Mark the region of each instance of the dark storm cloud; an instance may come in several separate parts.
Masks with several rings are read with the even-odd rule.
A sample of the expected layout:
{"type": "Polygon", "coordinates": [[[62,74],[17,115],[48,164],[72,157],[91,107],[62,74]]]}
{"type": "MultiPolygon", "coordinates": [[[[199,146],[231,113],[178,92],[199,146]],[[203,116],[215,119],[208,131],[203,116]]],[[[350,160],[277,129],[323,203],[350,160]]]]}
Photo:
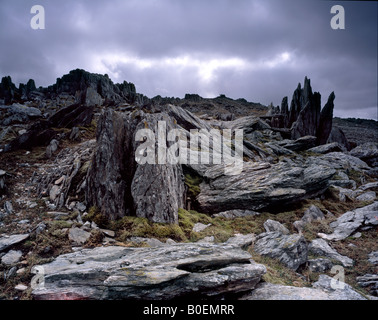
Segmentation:
{"type": "Polygon", "coordinates": [[[346,30],[332,30],[330,26],[331,15],[330,10],[334,2],[310,0],[261,1],[255,0],[126,0],[36,1],[46,9],[46,29],[37,31],[30,28],[30,15],[31,2],[26,0],[0,0],[0,75],[11,75],[15,82],[24,82],[33,77],[37,84],[45,86],[54,83],[56,78],[75,68],[82,68],[92,72],[107,73],[116,83],[124,80],[134,82],[138,91],[147,95],[182,96],[187,92],[208,96],[223,94],[235,98],[243,97],[251,101],[279,104],[284,96],[291,96],[298,83],[303,82],[304,76],[311,78],[313,90],[321,92],[323,105],[332,91],[336,93],[335,115],[377,118],[377,2],[339,2],[344,6],[346,14],[346,30]]]}

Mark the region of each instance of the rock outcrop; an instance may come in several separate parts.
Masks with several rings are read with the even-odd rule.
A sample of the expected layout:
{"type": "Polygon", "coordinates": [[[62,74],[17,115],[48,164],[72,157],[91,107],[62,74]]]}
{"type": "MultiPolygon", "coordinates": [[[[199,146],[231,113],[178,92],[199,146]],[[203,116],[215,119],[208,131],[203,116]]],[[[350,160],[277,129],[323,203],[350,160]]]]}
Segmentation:
{"type": "Polygon", "coordinates": [[[347,212],[341,216],[334,222],[329,225],[334,229],[333,233],[329,235],[323,234],[319,234],[323,239],[330,240],[338,241],[346,238],[355,232],[362,227],[366,228],[370,228],[378,225],[378,202],[374,202],[373,204],[351,211],[347,212]]]}
{"type": "MultiPolygon", "coordinates": [[[[124,114],[108,110],[100,117],[97,134],[97,147],[88,173],[87,188],[87,203],[95,206],[107,217],[114,219],[128,215],[134,215],[147,218],[152,222],[177,223],[178,215],[178,209],[185,207],[185,190],[181,165],[162,164],[156,165],[147,163],[140,166],[135,158],[141,156],[136,153],[139,141],[135,141],[136,130],[148,128],[157,133],[158,121],[165,121],[168,130],[175,128],[173,122],[166,113],[156,114],[145,114],[141,111],[137,114],[124,114]]],[[[157,144],[154,150],[158,149],[157,144]]],[[[153,157],[155,161],[155,153],[153,157]]]]}
{"type": "Polygon", "coordinates": [[[305,136],[316,136],[316,145],[322,145],[328,142],[340,142],[347,147],[348,143],[341,129],[334,130],[330,141],[329,140],[333,126],[333,113],[335,96],[334,92],[331,93],[325,106],[321,110],[321,97],[320,93],[312,91],[310,80],[306,77],[305,77],[303,90],[299,82],[297,89],[294,91],[289,111],[288,108],[287,97],[284,98],[281,105],[281,109],[272,116],[272,121],[271,125],[274,127],[290,129],[291,135],[291,139],[295,140],[305,136]]]}
{"type": "Polygon", "coordinates": [[[223,296],[237,295],[252,289],[260,280],[266,269],[263,265],[257,264],[252,260],[250,254],[235,246],[226,244],[207,244],[203,243],[193,244],[188,243],[149,248],[102,247],[93,249],[85,249],[72,253],[60,256],[50,263],[41,266],[44,271],[44,287],[33,290],[32,294],[35,299],[53,300],[58,299],[122,299],[167,300],[177,298],[190,297],[212,299],[218,299],[223,296]]]}
{"type": "Polygon", "coordinates": [[[221,167],[209,169],[202,176],[209,182],[203,182],[200,186],[201,191],[197,198],[202,212],[218,213],[227,210],[243,209],[241,210],[258,210],[272,206],[277,206],[291,203],[323,193],[328,187],[328,182],[336,171],[327,167],[318,164],[304,167],[298,166],[289,162],[279,162],[278,164],[260,163],[244,163],[242,174],[235,176],[225,176],[221,167]]]}
{"type": "Polygon", "coordinates": [[[307,243],[303,236],[298,234],[285,235],[280,232],[267,232],[261,234],[256,237],[256,241],[253,246],[253,250],[257,253],[261,255],[276,259],[286,266],[291,269],[296,270],[303,264],[307,261],[308,249],[307,243]]]}
{"type": "Polygon", "coordinates": [[[245,300],[368,300],[362,295],[352,289],[352,287],[345,283],[338,283],[337,288],[332,288],[332,278],[326,275],[321,275],[318,281],[314,284],[312,288],[303,288],[266,283],[262,283],[257,286],[255,290],[253,290],[251,294],[244,297],[245,300]]]}

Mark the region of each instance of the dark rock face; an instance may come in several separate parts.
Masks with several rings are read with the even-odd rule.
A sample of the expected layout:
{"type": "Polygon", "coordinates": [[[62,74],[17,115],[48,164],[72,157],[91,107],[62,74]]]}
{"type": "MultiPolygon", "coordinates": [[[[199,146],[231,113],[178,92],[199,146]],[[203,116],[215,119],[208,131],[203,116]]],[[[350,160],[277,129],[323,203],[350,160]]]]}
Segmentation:
{"type": "Polygon", "coordinates": [[[328,139],[327,143],[337,143],[341,145],[344,149],[349,151],[350,149],[350,145],[344,133],[340,128],[336,126],[332,126],[332,129],[328,139]]]}
{"type": "Polygon", "coordinates": [[[105,216],[114,219],[128,215],[134,215],[147,218],[153,222],[172,223],[178,223],[178,209],[184,207],[185,190],[181,165],[159,164],[137,164],[135,154],[138,145],[134,140],[137,129],[150,128],[153,132],[157,132],[158,121],[166,121],[168,131],[174,126],[173,121],[165,113],[155,114],[145,114],[141,111],[136,114],[125,114],[107,110],[100,118],[97,135],[98,146],[95,152],[88,174],[87,200],[89,204],[97,206],[105,216]]]}
{"type": "Polygon", "coordinates": [[[56,83],[53,88],[57,94],[64,92],[73,95],[77,95],[79,103],[85,104],[88,93],[88,88],[92,89],[102,97],[108,103],[117,103],[125,100],[127,103],[133,103],[136,98],[136,92],[134,84],[125,82],[121,84],[114,84],[107,75],[102,75],[90,73],[80,69],[76,69],[71,71],[69,74],[65,75],[61,78],[58,78],[56,83]]]}
{"type": "Polygon", "coordinates": [[[330,95],[326,104],[322,110],[320,115],[320,119],[319,126],[317,132],[317,144],[319,145],[326,144],[330,134],[332,130],[333,112],[334,107],[334,103],[335,95],[333,91],[330,95]]]}
{"type": "MultiPolygon", "coordinates": [[[[134,207],[136,216],[146,218],[153,222],[168,223],[178,223],[178,209],[185,207],[185,200],[184,196],[185,192],[184,180],[182,168],[180,164],[175,165],[169,164],[137,164],[135,174],[132,182],[131,191],[134,202],[134,207]]],[[[138,124],[136,130],[147,127],[154,132],[158,132],[158,121],[165,121],[167,132],[174,128],[174,124],[172,119],[165,113],[159,114],[146,114],[144,120],[138,124]]],[[[134,142],[134,150],[137,150],[137,143],[134,142]]],[[[155,151],[158,147],[156,141],[155,151]]]]}
{"type": "Polygon", "coordinates": [[[30,150],[32,148],[38,146],[47,146],[53,138],[55,138],[57,134],[51,127],[49,121],[41,120],[31,126],[27,132],[19,136],[15,139],[5,146],[4,151],[7,152],[22,149],[30,150]]]}
{"type": "Polygon", "coordinates": [[[22,149],[30,149],[37,146],[45,146],[49,144],[51,140],[57,136],[57,132],[51,128],[72,128],[78,126],[88,126],[91,122],[93,117],[94,107],[88,107],[83,105],[75,104],[60,110],[47,120],[41,120],[33,124],[27,131],[27,132],[18,137],[5,146],[4,151],[7,152],[22,149]]]}
{"type": "Polygon", "coordinates": [[[350,151],[351,155],[359,158],[364,161],[369,165],[372,167],[378,167],[378,144],[376,143],[366,143],[364,144],[359,146],[350,151]]]}
{"type": "Polygon", "coordinates": [[[97,145],[87,177],[87,184],[86,197],[89,204],[95,206],[100,209],[103,214],[112,219],[118,218],[128,214],[133,215],[132,209],[131,182],[135,172],[134,155],[132,146],[133,136],[138,120],[121,113],[117,113],[109,109],[100,117],[97,128],[97,145]]]}
{"type": "Polygon", "coordinates": [[[253,248],[256,252],[262,255],[277,259],[289,268],[296,270],[303,264],[307,261],[308,249],[307,243],[305,239],[302,235],[296,234],[288,235],[284,235],[279,232],[267,232],[261,234],[257,236],[256,241],[253,248]]]}
{"type": "Polygon", "coordinates": [[[90,125],[93,118],[94,106],[87,106],[79,104],[74,104],[60,110],[49,118],[49,123],[50,121],[52,127],[63,128],[72,128],[78,126],[86,126],[90,125]]]}
{"type": "Polygon", "coordinates": [[[11,105],[17,93],[17,89],[15,85],[14,85],[10,76],[6,76],[8,77],[3,77],[0,86],[0,98],[5,100],[4,101],[5,105],[11,105]]]}
{"type": "MultiPolygon", "coordinates": [[[[310,80],[306,76],[303,89],[301,88],[301,84],[299,84],[293,95],[289,111],[286,96],[283,100],[281,106],[280,114],[272,119],[272,126],[279,128],[290,128],[291,132],[291,139],[295,140],[305,136],[315,136],[317,145],[326,144],[332,131],[332,125],[334,104],[335,94],[332,92],[328,99],[328,101],[322,110],[321,107],[321,96],[319,92],[312,92],[310,80]]],[[[337,141],[329,141],[332,142],[339,142],[337,141]]]]}

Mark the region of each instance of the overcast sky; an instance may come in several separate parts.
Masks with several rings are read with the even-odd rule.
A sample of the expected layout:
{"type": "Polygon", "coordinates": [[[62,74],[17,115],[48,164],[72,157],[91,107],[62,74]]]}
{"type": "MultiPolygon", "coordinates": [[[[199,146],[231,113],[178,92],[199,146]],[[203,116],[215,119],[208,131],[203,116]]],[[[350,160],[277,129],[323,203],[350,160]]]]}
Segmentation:
{"type": "Polygon", "coordinates": [[[94,73],[108,74],[115,83],[126,80],[135,84],[138,92],[150,97],[158,95],[182,97],[187,93],[197,93],[204,97],[213,97],[224,94],[232,98],[244,98],[249,101],[279,105],[285,95],[291,100],[294,89],[306,76],[310,78],[313,90],[321,93],[323,106],[332,90],[336,93],[335,116],[368,118],[377,119],[377,1],[267,0],[41,0],[0,0],[0,76],[10,75],[17,85],[33,77],[37,86],[48,86],[72,69],[81,68],[94,73]],[[345,30],[332,30],[330,23],[332,16],[331,7],[336,4],[342,4],[345,10],[345,30]],[[34,4],[42,5],[45,10],[45,30],[33,30],[29,24],[33,16],[30,11],[34,4]]]}

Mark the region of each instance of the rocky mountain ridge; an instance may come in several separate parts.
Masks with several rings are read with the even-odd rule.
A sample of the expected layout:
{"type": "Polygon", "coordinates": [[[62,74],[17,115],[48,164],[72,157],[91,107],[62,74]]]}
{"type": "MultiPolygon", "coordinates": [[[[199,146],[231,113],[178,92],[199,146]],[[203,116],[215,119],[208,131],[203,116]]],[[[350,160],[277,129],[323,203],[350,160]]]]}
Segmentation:
{"type": "MultiPolygon", "coordinates": [[[[0,267],[5,298],[45,299],[175,299],[199,294],[206,299],[374,299],[377,294],[376,234],[377,228],[378,154],[377,143],[371,142],[356,146],[350,144],[341,130],[333,125],[334,93],[321,110],[321,94],[312,92],[309,78],[295,89],[290,107],[285,97],[280,108],[269,108],[240,99],[232,100],[222,95],[214,99],[204,99],[197,95],[186,95],[184,99],[155,97],[151,99],[137,93],[132,83],[115,84],[106,76],[90,74],[78,68],[58,80],[54,86],[36,89],[32,80],[16,89],[9,78],[3,78],[0,93],[5,105],[1,106],[0,159],[0,267]],[[165,123],[163,139],[167,147],[185,146],[185,150],[209,154],[210,163],[193,162],[184,157],[174,164],[143,164],[138,161],[140,147],[146,140],[137,139],[138,132],[158,132],[161,121],[165,123]],[[224,141],[227,130],[242,130],[242,170],[234,175],[236,167],[226,161],[237,159],[237,142],[233,136],[224,141]],[[334,266],[344,267],[347,285],[333,289],[332,272],[334,266]],[[213,130],[222,133],[222,153],[217,153],[216,136],[210,134],[213,130]],[[202,130],[201,144],[192,147],[193,130],[202,130]],[[167,139],[169,132],[176,132],[175,140],[167,139]]],[[[161,140],[157,139],[152,144],[157,151],[161,140]]]]}

